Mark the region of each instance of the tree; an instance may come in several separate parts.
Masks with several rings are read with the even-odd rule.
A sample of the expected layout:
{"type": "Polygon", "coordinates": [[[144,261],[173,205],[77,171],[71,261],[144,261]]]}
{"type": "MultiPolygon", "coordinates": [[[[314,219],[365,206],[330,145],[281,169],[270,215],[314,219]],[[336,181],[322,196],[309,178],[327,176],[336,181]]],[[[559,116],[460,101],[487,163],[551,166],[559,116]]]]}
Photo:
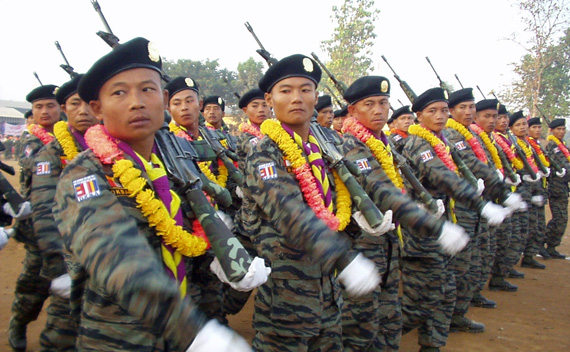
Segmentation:
{"type": "MultiPolygon", "coordinates": [[[[257,62],[251,56],[247,61],[239,63],[237,67],[237,75],[239,83],[239,90],[240,94],[243,94],[251,89],[258,87],[259,81],[263,75],[264,66],[262,62],[257,62]]],[[[233,88],[238,89],[238,86],[233,88]]]]}
{"type": "Polygon", "coordinates": [[[327,67],[335,76],[339,80],[349,85],[356,79],[368,75],[368,71],[373,71],[372,60],[370,58],[372,55],[373,40],[376,38],[374,22],[377,18],[380,11],[374,8],[374,0],[345,0],[341,7],[333,6],[333,16],[330,17],[338,24],[333,33],[332,38],[321,43],[321,48],[330,56],[330,61],[326,63],[327,67]]]}

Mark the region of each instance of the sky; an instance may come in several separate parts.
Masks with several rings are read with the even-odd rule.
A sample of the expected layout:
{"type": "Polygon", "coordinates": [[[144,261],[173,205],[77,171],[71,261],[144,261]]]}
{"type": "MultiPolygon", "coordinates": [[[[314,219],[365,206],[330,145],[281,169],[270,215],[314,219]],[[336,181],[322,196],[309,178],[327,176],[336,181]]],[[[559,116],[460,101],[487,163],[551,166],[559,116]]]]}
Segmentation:
{"type": "MultiPolygon", "coordinates": [[[[394,107],[409,103],[381,56],[385,55],[400,77],[409,83],[416,95],[439,84],[426,59],[427,55],[443,80],[461,88],[453,75],[458,75],[465,87],[479,86],[486,95],[492,90],[498,92],[514,80],[511,63],[519,62],[525,51],[523,47],[507,39],[513,34],[522,42],[526,36],[520,13],[511,0],[447,1],[376,0],[375,5],[381,12],[376,22],[374,53],[370,74],[386,76],[392,83],[391,99],[394,107]]],[[[328,58],[319,45],[324,40],[330,39],[336,24],[332,18],[332,5],[342,5],[343,0],[289,0],[285,1],[263,0],[214,0],[204,1],[182,0],[98,0],[103,12],[113,32],[123,42],[140,35],[154,42],[163,58],[170,60],[185,59],[199,60],[218,59],[221,67],[236,71],[238,63],[251,58],[263,61],[256,52],[257,44],[243,24],[248,21],[267,50],[277,59],[296,53],[309,54],[314,51],[323,62],[328,58]]],[[[90,0],[0,0],[0,42],[3,46],[0,62],[0,100],[25,101],[25,95],[39,84],[32,72],[36,71],[42,83],[60,85],[70,78],[58,65],[65,63],[53,43],[58,40],[71,66],[79,73],[87,71],[93,63],[111,48],[94,33],[105,29],[90,0]]],[[[483,98],[475,89],[476,100],[483,98]]]]}

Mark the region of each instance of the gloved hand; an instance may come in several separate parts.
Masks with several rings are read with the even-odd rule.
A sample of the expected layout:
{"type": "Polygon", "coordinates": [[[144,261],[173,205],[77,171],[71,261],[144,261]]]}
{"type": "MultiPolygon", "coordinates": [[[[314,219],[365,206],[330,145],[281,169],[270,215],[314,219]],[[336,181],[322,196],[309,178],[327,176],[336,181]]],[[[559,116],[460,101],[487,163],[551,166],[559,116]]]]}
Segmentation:
{"type": "Polygon", "coordinates": [[[437,241],[440,245],[445,253],[449,255],[454,255],[460,251],[466,246],[470,239],[469,236],[461,226],[452,223],[448,221],[446,221],[443,226],[440,236],[437,241]]]}
{"type": "Polygon", "coordinates": [[[515,173],[516,177],[516,181],[513,182],[509,177],[505,177],[504,180],[505,183],[510,186],[517,186],[521,183],[521,179],[520,175],[516,174],[515,173]]]}
{"type": "Polygon", "coordinates": [[[537,174],[539,178],[545,177],[548,178],[550,174],[550,168],[546,167],[546,171],[544,172],[541,170],[538,171],[537,174]]]}
{"type": "Polygon", "coordinates": [[[353,214],[353,217],[361,229],[370,234],[374,236],[379,236],[395,228],[395,226],[392,222],[392,210],[389,210],[384,213],[384,217],[382,223],[374,228],[372,228],[362,213],[358,211],[353,214]]]}
{"type": "Polygon", "coordinates": [[[3,207],[4,212],[14,218],[18,220],[23,220],[28,218],[31,214],[31,205],[29,201],[25,201],[25,202],[21,204],[17,214],[15,211],[14,211],[9,203],[5,203],[3,207]]]}
{"type": "Polygon", "coordinates": [[[205,324],[203,328],[199,331],[191,345],[187,348],[186,352],[250,352],[252,350],[246,340],[229,328],[220,324],[217,320],[213,319],[205,324]]]}
{"type": "Polygon", "coordinates": [[[527,209],[527,205],[522,198],[519,193],[511,193],[503,203],[503,205],[509,208],[514,212],[519,211],[523,211],[527,209]]]}
{"type": "Polygon", "coordinates": [[[556,176],[561,178],[565,176],[566,172],[566,169],[565,168],[561,168],[561,171],[559,172],[555,172],[556,176]]]}
{"type": "Polygon", "coordinates": [[[483,181],[480,177],[478,180],[477,178],[477,195],[480,196],[481,196],[485,188],[484,179],[483,181]]]}
{"type": "Polygon", "coordinates": [[[338,280],[344,285],[347,292],[351,297],[356,297],[364,295],[372,291],[381,283],[382,279],[375,266],[374,262],[368,259],[361,254],[358,254],[340,273],[338,276],[338,280]]]}
{"type": "Polygon", "coordinates": [[[527,182],[532,183],[539,182],[537,181],[541,179],[540,178],[538,174],[537,173],[537,177],[534,179],[529,175],[524,175],[522,178],[523,180],[527,182]]]}
{"type": "Polygon", "coordinates": [[[539,206],[539,207],[543,205],[543,203],[544,199],[542,195],[531,196],[531,201],[534,205],[539,206]]]}
{"type": "Polygon", "coordinates": [[[489,226],[497,226],[501,224],[505,218],[509,215],[510,211],[502,206],[495,204],[491,202],[487,202],[483,208],[480,215],[487,219],[489,226]]]}
{"type": "Polygon", "coordinates": [[[5,229],[4,227],[0,227],[0,250],[2,250],[8,242],[8,241],[12,234],[14,230],[12,229],[5,229]]]}
{"type": "Polygon", "coordinates": [[[503,181],[505,177],[504,176],[502,172],[500,172],[502,171],[498,169],[496,170],[497,176],[501,179],[499,180],[503,181]]]}
{"type": "Polygon", "coordinates": [[[252,261],[245,276],[238,282],[230,282],[223,270],[217,258],[215,258],[210,265],[210,270],[215,273],[218,278],[223,282],[230,285],[234,289],[238,291],[246,292],[258,287],[265,283],[271,272],[271,268],[266,266],[263,258],[255,257],[252,261]]]}
{"type": "Polygon", "coordinates": [[[445,205],[443,201],[444,200],[438,199],[436,201],[437,208],[437,212],[434,216],[439,219],[445,212],[445,205]]]}
{"type": "Polygon", "coordinates": [[[243,199],[243,192],[241,188],[242,187],[237,186],[235,191],[237,196],[241,199],[243,199]]]}
{"type": "Polygon", "coordinates": [[[70,274],[64,274],[52,280],[50,287],[52,294],[54,294],[67,299],[70,297],[71,285],[71,279],[69,275],[70,274]]]}
{"type": "Polygon", "coordinates": [[[222,220],[228,229],[232,232],[234,231],[235,225],[231,217],[222,211],[218,210],[217,209],[216,213],[222,220]]]}

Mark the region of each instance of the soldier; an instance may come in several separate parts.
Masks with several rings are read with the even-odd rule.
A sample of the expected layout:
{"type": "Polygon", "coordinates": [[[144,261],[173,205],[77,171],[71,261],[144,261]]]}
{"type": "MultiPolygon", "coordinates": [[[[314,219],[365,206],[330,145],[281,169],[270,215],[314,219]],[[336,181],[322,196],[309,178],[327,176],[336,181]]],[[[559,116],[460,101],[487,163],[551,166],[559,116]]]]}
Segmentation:
{"type": "Polygon", "coordinates": [[[263,136],[260,130],[260,126],[270,115],[270,109],[265,100],[264,95],[265,93],[258,88],[254,88],[244,94],[240,99],[238,104],[239,108],[243,111],[247,118],[247,122],[240,124],[239,129],[242,133],[238,138],[238,150],[237,148],[239,171],[244,172],[245,170],[244,161],[252,146],[258,143],[263,136]]]}
{"type": "Polygon", "coordinates": [[[179,137],[194,141],[200,139],[199,132],[199,117],[203,102],[199,99],[199,89],[197,84],[192,78],[184,77],[176,77],[166,84],[165,89],[169,92],[168,110],[172,117],[172,121],[169,124],[169,129],[179,137]]]}
{"type": "Polygon", "coordinates": [[[336,110],[335,109],[332,124],[332,129],[333,129],[340,135],[342,135],[342,125],[348,114],[347,105],[343,106],[342,109],[336,110]]]}
{"type": "MultiPolygon", "coordinates": [[[[464,246],[469,238],[460,227],[436,218],[421,208],[411,199],[403,193],[403,184],[398,171],[395,167],[390,147],[382,130],[385,124],[389,109],[390,84],[386,77],[368,76],[356,80],[345,92],[344,97],[349,103],[348,108],[352,117],[345,119],[342,151],[348,160],[353,162],[361,169],[360,183],[381,211],[394,213],[396,222],[413,233],[413,238],[423,242],[435,251],[440,251],[440,245],[445,253],[454,254],[464,246]]],[[[398,240],[399,229],[379,237],[371,236],[365,232],[353,238],[354,247],[361,249],[365,256],[374,260],[378,269],[383,273],[382,284],[369,294],[355,299],[345,295],[342,320],[343,343],[345,351],[398,351],[402,327],[402,315],[398,297],[399,279],[399,270],[398,255],[400,251],[398,240]]],[[[406,249],[414,241],[406,236],[405,243],[406,249]]]]}
{"type": "Polygon", "coordinates": [[[326,128],[331,128],[334,116],[333,110],[332,97],[329,95],[323,95],[318,97],[318,101],[316,106],[314,107],[317,112],[317,122],[322,126],[326,128]]]}
{"type": "Polygon", "coordinates": [[[398,109],[394,110],[388,122],[392,121],[392,126],[390,130],[390,136],[387,138],[390,138],[396,148],[397,152],[401,153],[404,145],[408,136],[408,130],[410,126],[414,123],[414,117],[413,113],[410,109],[409,104],[398,109]]]}
{"type": "MultiPolygon", "coordinates": [[[[20,214],[14,214],[8,203],[8,212],[11,216],[22,219],[15,223],[16,232],[14,238],[18,241],[24,243],[26,254],[21,273],[16,284],[15,299],[12,305],[12,317],[10,321],[9,336],[10,346],[16,351],[26,351],[26,328],[28,323],[37,319],[44,302],[49,295],[50,280],[40,275],[43,264],[43,260],[33,228],[31,219],[23,219],[20,214]]],[[[39,150],[53,139],[53,127],[60,117],[60,108],[55,98],[55,91],[57,87],[53,85],[43,85],[32,90],[25,98],[32,104],[33,119],[35,123],[28,126],[28,133],[23,134],[21,153],[18,157],[20,166],[20,193],[25,200],[30,201],[32,177],[34,169],[34,158],[39,150]]],[[[42,333],[40,339],[41,345],[50,343],[46,340],[47,336],[42,333]]],[[[52,309],[48,308],[48,314],[51,318],[52,309]]],[[[30,203],[26,202],[28,209],[30,209],[30,203]]]]}
{"type": "Polygon", "coordinates": [[[568,183],[570,180],[570,153],[564,141],[564,137],[566,133],[565,119],[553,119],[549,125],[550,133],[546,147],[547,154],[549,158],[557,162],[563,169],[563,171],[550,176],[548,184],[548,196],[550,209],[552,214],[552,219],[547,223],[546,240],[547,247],[546,250],[550,257],[556,259],[565,259],[566,255],[559,253],[556,249],[560,244],[568,222],[568,196],[569,190],[568,183]]]}
{"type": "MultiPolygon", "coordinates": [[[[451,220],[454,216],[451,199],[461,202],[487,219],[491,225],[499,225],[510,211],[491,202],[482,202],[478,189],[457,175],[457,167],[446,149],[446,141],[442,132],[449,116],[448,99],[447,92],[440,88],[432,88],[421,94],[413,103],[412,110],[416,115],[420,125],[414,125],[409,128],[409,136],[402,153],[414,168],[418,179],[435,199],[442,199],[445,203],[451,220]]],[[[433,251],[426,253],[418,252],[417,258],[403,258],[402,278],[404,285],[404,291],[415,292],[414,296],[403,296],[402,307],[404,314],[404,334],[419,326],[419,341],[423,351],[438,351],[441,346],[445,345],[448,335],[454,307],[456,290],[452,259],[448,256],[433,251]],[[434,308],[425,309],[428,305],[434,308]]],[[[463,317],[453,316],[455,326],[471,326],[472,322],[463,317]]]]}
{"type": "Polygon", "coordinates": [[[64,170],[57,188],[54,216],[65,245],[79,265],[71,289],[71,296],[82,295],[82,311],[77,342],[77,350],[110,350],[249,351],[247,343],[235,333],[213,320],[208,321],[187,296],[183,257],[203,254],[207,244],[194,226],[193,235],[183,228],[182,208],[187,206],[186,202],[171,190],[163,163],[155,147],[155,134],[164,122],[164,109],[168,93],[161,88],[161,59],[153,44],[143,38],[136,38],[119,46],[96,62],[81,80],[78,89],[80,97],[88,102],[94,113],[105,125],[95,125],[84,135],[88,150],[78,155],[64,170]]]}
{"type": "Polygon", "coordinates": [[[350,221],[351,212],[346,189],[342,191],[338,178],[331,177],[320,155],[318,142],[309,132],[310,120],[317,102],[317,85],[321,77],[321,71],[317,63],[307,56],[297,54],[285,58],[270,67],[259,82],[260,89],[265,92],[265,99],[274,112],[278,121],[266,120],[260,128],[266,136],[253,146],[246,159],[246,184],[243,190],[244,202],[251,217],[244,218],[244,227],[249,233],[257,251],[272,266],[272,274],[265,285],[259,287],[256,297],[253,324],[256,333],[252,347],[257,351],[342,351],[340,312],[342,301],[339,282],[343,283],[351,295],[362,295],[371,291],[380,283],[380,277],[372,262],[351,249],[351,241],[341,231],[350,221]],[[335,270],[339,273],[337,282],[335,270]]]}

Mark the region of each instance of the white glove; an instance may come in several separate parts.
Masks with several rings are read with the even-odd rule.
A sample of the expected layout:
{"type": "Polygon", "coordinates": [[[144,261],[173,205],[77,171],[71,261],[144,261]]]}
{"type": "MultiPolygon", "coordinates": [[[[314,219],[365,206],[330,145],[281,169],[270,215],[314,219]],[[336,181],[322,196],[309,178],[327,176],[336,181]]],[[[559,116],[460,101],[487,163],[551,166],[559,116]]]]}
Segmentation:
{"type": "Polygon", "coordinates": [[[230,285],[234,290],[245,292],[250,291],[264,284],[271,272],[271,268],[266,266],[263,258],[255,257],[252,261],[245,276],[238,282],[230,282],[227,277],[217,258],[215,258],[210,265],[210,270],[215,273],[218,278],[223,282],[230,285]]]}
{"type": "Polygon", "coordinates": [[[487,202],[483,208],[480,215],[487,219],[490,226],[497,226],[501,224],[506,217],[510,214],[510,210],[498,205],[491,202],[487,202]]]}
{"type": "Polygon", "coordinates": [[[550,168],[548,167],[544,168],[546,169],[546,172],[541,174],[543,174],[543,178],[544,177],[548,178],[550,175],[550,168]]]}
{"type": "Polygon", "coordinates": [[[374,262],[368,259],[361,254],[358,254],[340,273],[338,276],[338,280],[344,285],[349,296],[356,297],[364,295],[371,292],[381,283],[382,279],[375,266],[374,262]]]}
{"type": "Polygon", "coordinates": [[[534,205],[539,206],[539,207],[543,205],[543,203],[544,199],[542,195],[531,196],[531,201],[534,205]]]}
{"type": "Polygon", "coordinates": [[[521,178],[519,174],[515,174],[516,178],[516,180],[514,183],[509,177],[505,177],[504,180],[505,183],[510,186],[518,186],[521,182],[521,178]]]}
{"type": "Polygon", "coordinates": [[[497,169],[496,171],[497,175],[502,182],[505,178],[502,172],[500,171],[502,170],[497,169]]]}
{"type": "Polygon", "coordinates": [[[31,214],[31,206],[30,202],[26,201],[25,202],[21,204],[18,213],[16,214],[9,203],[5,203],[3,207],[4,212],[14,218],[19,220],[23,220],[28,218],[31,214]]]}
{"type": "Polygon", "coordinates": [[[235,225],[231,217],[222,211],[218,210],[217,209],[216,213],[221,219],[229,230],[232,232],[234,231],[235,225]]]}
{"type": "Polygon", "coordinates": [[[522,198],[519,193],[511,193],[508,197],[503,203],[503,205],[509,208],[514,212],[519,211],[523,211],[527,209],[527,205],[522,198]]]}
{"type": "Polygon", "coordinates": [[[243,195],[244,197],[242,189],[238,186],[237,186],[235,191],[237,196],[241,199],[243,199],[243,195]]]}
{"type": "Polygon", "coordinates": [[[440,236],[437,241],[442,248],[444,252],[449,255],[454,255],[460,251],[466,246],[470,239],[469,236],[461,226],[452,223],[448,221],[446,221],[443,226],[440,236]]]}
{"type": "Polygon", "coordinates": [[[435,215],[435,217],[439,219],[445,212],[445,205],[443,201],[444,200],[438,199],[436,201],[437,209],[437,213],[433,215],[435,215]]]}
{"type": "Polygon", "coordinates": [[[537,175],[536,179],[534,179],[529,175],[525,175],[521,178],[525,181],[530,183],[534,183],[538,181],[539,179],[540,181],[540,177],[537,173],[537,175]]]}
{"type": "Polygon", "coordinates": [[[248,352],[253,351],[245,339],[229,328],[220,324],[217,320],[213,319],[206,323],[202,329],[198,333],[186,352],[248,352]]]}
{"type": "Polygon", "coordinates": [[[555,172],[556,176],[561,178],[565,176],[566,172],[566,169],[565,168],[561,168],[561,171],[559,172],[555,172]]]}
{"type": "Polygon", "coordinates": [[[392,210],[389,210],[384,213],[384,217],[382,223],[374,228],[372,228],[366,219],[360,211],[354,213],[353,217],[361,229],[370,234],[374,236],[379,236],[395,228],[395,226],[392,222],[392,210]]]}
{"type": "Polygon", "coordinates": [[[485,188],[484,179],[483,181],[480,177],[478,180],[477,178],[477,195],[480,196],[481,196],[485,188]]]}
{"type": "Polygon", "coordinates": [[[12,229],[4,229],[4,227],[0,227],[0,250],[2,250],[8,242],[9,239],[13,231],[12,229]]]}
{"type": "Polygon", "coordinates": [[[54,294],[67,299],[70,297],[71,285],[71,279],[69,275],[70,274],[64,274],[52,280],[50,287],[52,294],[54,294]]]}

